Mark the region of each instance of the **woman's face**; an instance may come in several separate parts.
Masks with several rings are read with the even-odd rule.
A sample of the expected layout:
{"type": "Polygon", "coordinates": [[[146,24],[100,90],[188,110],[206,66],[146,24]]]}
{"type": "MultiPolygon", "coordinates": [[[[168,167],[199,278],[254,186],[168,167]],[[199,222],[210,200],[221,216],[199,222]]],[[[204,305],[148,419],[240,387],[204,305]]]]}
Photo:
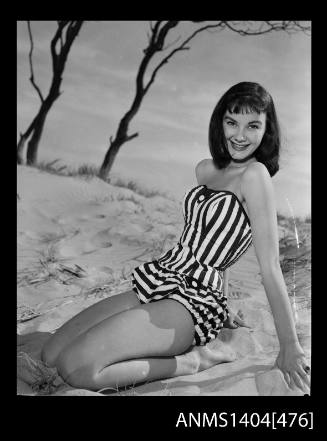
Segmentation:
{"type": "Polygon", "coordinates": [[[223,118],[223,128],[228,150],[233,159],[241,160],[251,155],[259,146],[264,135],[266,126],[266,114],[253,112],[249,113],[231,113],[227,110],[223,118]]]}

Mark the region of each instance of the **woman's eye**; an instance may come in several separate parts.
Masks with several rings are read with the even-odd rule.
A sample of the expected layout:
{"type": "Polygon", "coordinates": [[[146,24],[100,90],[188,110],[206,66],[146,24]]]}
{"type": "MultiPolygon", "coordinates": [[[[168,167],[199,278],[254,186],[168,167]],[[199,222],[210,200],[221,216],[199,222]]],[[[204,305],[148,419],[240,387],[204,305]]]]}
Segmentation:
{"type": "Polygon", "coordinates": [[[253,129],[257,129],[260,127],[256,125],[249,125],[249,128],[253,129]]]}
{"type": "Polygon", "coordinates": [[[226,124],[229,125],[233,125],[231,126],[235,125],[235,123],[231,121],[227,121],[226,124]]]}

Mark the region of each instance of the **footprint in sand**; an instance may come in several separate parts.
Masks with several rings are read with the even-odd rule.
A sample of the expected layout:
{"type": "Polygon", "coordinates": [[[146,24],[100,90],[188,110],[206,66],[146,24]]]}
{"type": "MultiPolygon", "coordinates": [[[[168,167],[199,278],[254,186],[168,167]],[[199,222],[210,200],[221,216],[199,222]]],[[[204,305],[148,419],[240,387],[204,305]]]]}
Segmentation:
{"type": "Polygon", "coordinates": [[[236,291],[234,290],[229,292],[227,297],[230,299],[235,300],[242,300],[242,299],[250,297],[250,294],[247,293],[242,291],[236,291]]]}
{"type": "Polygon", "coordinates": [[[92,236],[89,242],[99,248],[107,248],[112,246],[112,238],[110,232],[111,228],[107,228],[107,229],[101,231],[92,236]]]}
{"type": "Polygon", "coordinates": [[[98,233],[90,238],[84,235],[84,236],[77,235],[67,240],[61,242],[60,246],[58,248],[58,252],[61,257],[69,258],[75,257],[86,254],[91,254],[102,248],[107,248],[112,246],[112,242],[109,241],[108,238],[98,233]]]}

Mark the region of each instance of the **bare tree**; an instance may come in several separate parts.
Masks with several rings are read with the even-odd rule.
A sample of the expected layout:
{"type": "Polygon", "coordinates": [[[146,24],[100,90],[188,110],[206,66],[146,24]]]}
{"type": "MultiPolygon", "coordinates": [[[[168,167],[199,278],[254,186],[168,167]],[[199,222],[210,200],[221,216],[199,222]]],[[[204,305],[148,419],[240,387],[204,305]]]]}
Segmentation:
{"type": "Polygon", "coordinates": [[[30,80],[38,95],[41,101],[40,107],[36,115],[30,125],[24,133],[20,133],[20,139],[17,146],[17,161],[19,164],[23,163],[23,152],[26,141],[29,139],[27,150],[27,164],[31,165],[36,164],[38,148],[47,115],[53,104],[60,95],[60,87],[62,80],[62,76],[70,49],[81,28],[83,21],[57,21],[58,26],[50,45],[52,61],[52,79],[48,94],[44,99],[42,92],[35,82],[34,77],[32,54],[34,46],[30,22],[27,22],[30,43],[29,62],[31,75],[30,80]]]}
{"type": "MultiPolygon", "coordinates": [[[[191,49],[187,45],[196,35],[205,31],[212,32],[220,31],[228,29],[242,36],[252,36],[261,35],[275,31],[284,31],[291,34],[300,31],[309,34],[311,30],[310,25],[295,21],[221,21],[210,24],[202,25],[187,37],[182,43],[178,44],[179,38],[173,42],[166,44],[167,37],[171,30],[177,27],[180,21],[156,21],[154,25],[150,24],[150,33],[148,33],[148,46],[143,50],[144,54],[137,73],[136,80],[136,92],[131,106],[120,121],[115,137],[110,136],[109,143],[109,147],[99,171],[99,177],[106,179],[111,169],[117,154],[122,145],[138,136],[138,133],[128,134],[129,124],[138,111],[140,107],[144,97],[149,90],[154,81],[159,70],[178,52],[191,49]],[[149,73],[149,64],[155,55],[173,47],[173,49],[159,61],[156,67],[149,73]],[[148,81],[145,80],[146,74],[150,75],[148,81]]],[[[195,21],[192,23],[202,23],[202,21],[195,21]]]]}

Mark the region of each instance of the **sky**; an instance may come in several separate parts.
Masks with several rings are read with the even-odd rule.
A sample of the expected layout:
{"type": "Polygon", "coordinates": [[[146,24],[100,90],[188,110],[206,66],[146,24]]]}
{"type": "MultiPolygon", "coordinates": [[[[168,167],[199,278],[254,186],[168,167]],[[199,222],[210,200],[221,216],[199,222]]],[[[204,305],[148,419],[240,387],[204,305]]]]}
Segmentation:
{"type": "MultiPolygon", "coordinates": [[[[253,81],[262,84],[273,97],[282,131],[282,144],[280,170],[273,179],[278,212],[288,215],[305,216],[311,214],[311,37],[301,33],[290,35],[282,31],[259,36],[241,36],[228,30],[218,32],[205,32],[196,36],[189,45],[190,49],[176,53],[158,73],[137,114],[130,125],[129,134],[138,132],[139,136],[121,147],[113,166],[111,175],[152,187],[180,199],[191,186],[197,185],[194,168],[201,159],[210,158],[208,143],[208,126],[212,111],[222,94],[231,86],[241,81],[253,81]]],[[[62,94],[55,103],[48,116],[39,148],[38,159],[42,161],[60,159],[61,163],[73,166],[84,164],[101,165],[109,145],[109,137],[115,135],[120,120],[134,99],[136,74],[143,55],[143,49],[147,46],[150,23],[145,21],[94,21],[84,23],[68,57],[61,87],[62,94]]],[[[20,132],[25,131],[39,108],[40,100],[29,80],[30,74],[28,56],[30,46],[26,22],[17,22],[17,140],[20,132]]],[[[50,41],[56,29],[56,21],[32,21],[34,78],[45,96],[48,92],[51,79],[50,41]]],[[[167,38],[167,43],[180,42],[199,26],[188,22],[181,22],[167,38]]],[[[150,65],[152,69],[160,62],[162,55],[158,55],[150,65]]]]}

